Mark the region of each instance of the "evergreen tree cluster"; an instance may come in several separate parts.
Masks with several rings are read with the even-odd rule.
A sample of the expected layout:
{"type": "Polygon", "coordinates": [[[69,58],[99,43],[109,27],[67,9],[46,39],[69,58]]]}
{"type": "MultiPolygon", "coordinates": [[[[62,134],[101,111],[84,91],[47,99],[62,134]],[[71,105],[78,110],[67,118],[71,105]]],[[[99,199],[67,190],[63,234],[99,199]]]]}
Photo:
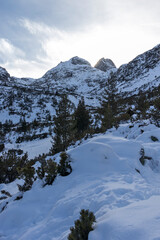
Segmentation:
{"type": "Polygon", "coordinates": [[[118,93],[117,84],[116,74],[112,73],[109,78],[102,99],[101,103],[101,107],[99,110],[99,112],[102,124],[101,125],[101,129],[100,129],[102,132],[114,126],[117,128],[119,124],[120,123],[125,122],[129,120],[131,121],[141,119],[149,119],[155,124],[159,127],[160,125],[160,89],[154,91],[153,93],[152,89],[148,89],[148,91],[144,92],[141,90],[137,93],[133,95],[129,96],[127,96],[121,93],[118,93]]]}
{"type": "Polygon", "coordinates": [[[22,168],[26,166],[28,162],[28,156],[26,152],[23,156],[18,156],[16,151],[9,150],[8,152],[4,152],[0,157],[0,183],[9,183],[13,181],[17,178],[19,177],[19,173],[18,169],[22,168]]]}
{"type": "MultiPolygon", "coordinates": [[[[44,187],[46,185],[52,185],[57,175],[63,176],[63,177],[68,175],[72,172],[72,168],[70,164],[71,161],[69,156],[66,152],[62,152],[60,155],[60,160],[59,164],[55,163],[55,159],[51,159],[45,160],[46,156],[45,155],[39,156],[39,157],[32,160],[28,160],[28,156],[27,153],[23,154],[22,156],[18,156],[16,150],[12,149],[7,152],[4,152],[0,157],[0,183],[9,183],[14,181],[15,179],[20,178],[24,180],[24,184],[22,185],[18,185],[19,191],[23,192],[27,191],[31,189],[34,182],[37,178],[42,179],[44,183],[44,187]],[[36,162],[40,162],[41,165],[36,171],[34,165],[36,162]]],[[[17,152],[21,152],[20,150],[17,152]]]]}
{"type": "Polygon", "coordinates": [[[160,118],[159,109],[159,98],[154,101],[155,110],[151,113],[147,115],[147,111],[150,105],[145,95],[140,92],[137,96],[132,99],[131,97],[126,100],[118,95],[117,82],[117,77],[115,73],[111,73],[110,77],[107,82],[106,88],[102,97],[101,106],[98,111],[96,116],[94,112],[95,121],[91,121],[91,115],[85,104],[83,96],[80,100],[76,109],[74,109],[71,103],[68,99],[66,95],[63,95],[58,105],[54,119],[54,130],[53,144],[51,149],[51,153],[55,154],[59,152],[64,151],[73,143],[78,140],[92,133],[103,132],[110,128],[114,126],[117,128],[120,122],[124,122],[130,120],[132,121],[132,117],[136,112],[137,118],[141,118],[143,119],[147,117],[151,118],[151,116],[158,127],[160,118]],[[101,126],[96,125],[92,125],[97,123],[101,121],[101,126]],[[135,108],[133,111],[131,105],[134,104],[135,108]]]}
{"type": "Polygon", "coordinates": [[[56,111],[56,115],[54,118],[54,131],[53,144],[51,150],[52,154],[55,154],[59,152],[64,151],[68,148],[69,145],[78,139],[82,138],[89,129],[90,124],[90,122],[91,124],[89,111],[87,110],[85,105],[84,98],[81,99],[76,109],[74,110],[72,105],[70,101],[68,99],[66,95],[64,95],[59,103],[56,111]]]}
{"type": "Polygon", "coordinates": [[[68,175],[72,172],[72,168],[70,164],[70,159],[69,155],[65,152],[62,152],[60,155],[60,161],[58,165],[55,161],[55,159],[51,159],[45,160],[47,159],[43,158],[40,160],[41,165],[36,172],[37,172],[38,178],[42,179],[44,182],[44,186],[47,185],[52,185],[55,179],[58,174],[63,177],[68,175]]]}

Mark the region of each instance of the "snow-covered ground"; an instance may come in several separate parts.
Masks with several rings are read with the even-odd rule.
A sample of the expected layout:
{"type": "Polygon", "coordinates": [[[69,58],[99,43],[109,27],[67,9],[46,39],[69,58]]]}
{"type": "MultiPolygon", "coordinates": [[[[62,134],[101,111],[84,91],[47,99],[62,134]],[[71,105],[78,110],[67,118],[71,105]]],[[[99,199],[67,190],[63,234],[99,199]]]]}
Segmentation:
{"type": "MultiPolygon", "coordinates": [[[[96,219],[95,230],[89,233],[89,240],[102,240],[106,239],[113,240],[136,240],[160,240],[160,138],[160,129],[152,125],[146,125],[138,124],[126,124],[122,125],[117,129],[112,129],[104,134],[100,134],[92,138],[85,141],[80,145],[76,147],[72,147],[67,151],[71,155],[73,172],[67,177],[57,177],[52,186],[41,187],[41,182],[37,180],[30,191],[24,193],[23,199],[16,201],[10,201],[6,209],[0,215],[0,240],[66,240],[69,233],[69,228],[74,225],[74,221],[79,218],[79,213],[81,209],[88,209],[94,212],[96,219]],[[146,160],[145,166],[142,166],[139,160],[140,156],[140,150],[144,148],[145,155],[152,158],[152,160],[146,160]],[[158,141],[153,142],[151,136],[156,137],[158,141]]],[[[2,184],[1,189],[9,190],[11,185],[2,184]]],[[[39,142],[38,148],[43,146],[44,143],[39,142]]],[[[16,187],[12,182],[12,188],[16,187]]],[[[36,150],[33,150],[34,155],[36,150]]]]}
{"type": "Polygon", "coordinates": [[[50,136],[49,138],[36,140],[27,142],[23,142],[19,144],[13,143],[15,144],[9,144],[11,143],[6,144],[5,148],[9,150],[10,149],[22,149],[24,153],[25,152],[28,152],[28,158],[31,159],[43,154],[44,152],[44,154],[48,153],[52,146],[52,139],[50,136]]]}

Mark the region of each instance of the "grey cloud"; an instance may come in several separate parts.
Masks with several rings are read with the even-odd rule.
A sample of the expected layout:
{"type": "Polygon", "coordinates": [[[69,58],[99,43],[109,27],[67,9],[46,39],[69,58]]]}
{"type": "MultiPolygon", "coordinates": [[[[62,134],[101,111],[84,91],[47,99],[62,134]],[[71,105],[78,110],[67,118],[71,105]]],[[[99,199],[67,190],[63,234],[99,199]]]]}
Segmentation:
{"type": "MultiPolygon", "coordinates": [[[[20,58],[25,61],[29,62],[34,61],[41,64],[47,59],[47,54],[45,50],[45,44],[43,33],[39,34],[33,34],[26,29],[20,21],[20,19],[27,19],[33,22],[39,23],[43,26],[48,26],[51,28],[55,28],[61,31],[65,31],[72,36],[72,34],[80,36],[79,33],[88,32],[95,27],[94,26],[99,25],[103,27],[104,31],[104,35],[110,34],[110,39],[115,37],[115,31],[119,35],[118,30],[122,27],[129,29],[135,29],[135,36],[137,35],[137,26],[142,25],[142,32],[143,31],[154,32],[154,38],[155,36],[155,32],[159,32],[160,14],[159,16],[160,0],[84,0],[0,0],[0,39],[8,39],[9,41],[15,48],[20,49],[24,52],[25,56],[20,58]],[[114,31],[107,32],[107,26],[114,31]],[[149,26],[150,21],[154,25],[153,27],[149,26]],[[155,22],[159,23],[155,28],[155,22]],[[143,27],[143,23],[145,23],[147,27],[143,27]]],[[[7,53],[6,56],[0,52],[0,65],[7,61],[7,53]]],[[[104,45],[104,52],[108,46],[107,37],[106,39],[106,45],[104,45]]],[[[99,39],[103,39],[103,32],[99,38],[99,39]]],[[[117,46],[120,41],[117,37],[117,46]]],[[[124,45],[126,41],[124,38],[124,45]]],[[[99,41],[97,39],[97,46],[99,41]]],[[[114,52],[114,45],[113,50],[114,52]]]]}
{"type": "Polygon", "coordinates": [[[38,52],[42,57],[45,53],[41,47],[41,42],[37,36],[29,34],[29,32],[19,24],[19,19],[25,18],[33,21],[43,23],[51,27],[71,32],[74,31],[81,31],[85,28],[90,28],[90,25],[99,24],[106,21],[107,17],[106,4],[106,0],[67,0],[16,0],[12,1],[10,0],[1,1],[0,14],[0,38],[9,39],[13,45],[23,50],[26,54],[26,59],[35,59],[38,52]]]}
{"type": "Polygon", "coordinates": [[[66,30],[70,30],[87,25],[105,21],[107,18],[106,5],[107,1],[103,0],[80,0],[82,1],[76,0],[19,0],[12,1],[8,0],[5,0],[1,7],[0,12],[1,18],[6,18],[7,15],[9,19],[10,18],[29,18],[35,21],[40,21],[52,26],[66,30]]]}

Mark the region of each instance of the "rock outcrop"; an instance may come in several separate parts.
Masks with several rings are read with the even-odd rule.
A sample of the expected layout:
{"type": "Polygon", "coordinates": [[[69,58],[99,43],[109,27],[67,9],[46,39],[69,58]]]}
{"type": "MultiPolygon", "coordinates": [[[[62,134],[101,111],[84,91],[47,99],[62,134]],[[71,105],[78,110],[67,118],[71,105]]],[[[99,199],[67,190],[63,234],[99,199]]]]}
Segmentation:
{"type": "Polygon", "coordinates": [[[115,68],[116,70],[116,67],[112,60],[110,59],[101,58],[94,67],[102,71],[106,72],[107,71],[115,68]]]}

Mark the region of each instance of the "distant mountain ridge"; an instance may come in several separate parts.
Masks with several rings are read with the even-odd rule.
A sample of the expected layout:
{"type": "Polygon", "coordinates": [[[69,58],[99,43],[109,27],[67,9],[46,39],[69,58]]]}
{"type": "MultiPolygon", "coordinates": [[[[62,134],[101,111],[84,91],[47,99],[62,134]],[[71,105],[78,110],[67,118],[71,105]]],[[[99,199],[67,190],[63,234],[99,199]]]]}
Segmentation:
{"type": "Polygon", "coordinates": [[[78,57],[73,57],[68,61],[60,63],[55,67],[46,72],[41,78],[37,79],[11,77],[9,73],[4,68],[0,67],[0,121],[4,121],[7,115],[9,119],[13,119],[12,114],[14,114],[14,120],[19,118],[21,112],[31,120],[38,113],[43,119],[46,115],[45,111],[54,114],[56,105],[59,100],[61,95],[65,93],[74,104],[77,105],[79,99],[84,96],[86,105],[91,108],[97,108],[100,104],[101,99],[104,93],[104,89],[107,88],[109,78],[112,74],[116,80],[118,90],[118,94],[123,96],[123,98],[136,94],[140,91],[145,92],[149,89],[153,90],[159,88],[160,84],[160,44],[152,49],[138,56],[128,63],[121,66],[117,69],[112,60],[101,58],[93,68],[88,61],[78,57]],[[12,106],[8,105],[8,98],[12,98],[12,106]],[[42,102],[41,107],[40,102],[42,102]]]}
{"type": "MultiPolygon", "coordinates": [[[[46,87],[45,84],[49,84],[59,87],[54,84],[58,81],[62,81],[62,86],[67,88],[67,86],[64,86],[64,79],[72,81],[73,77],[78,79],[80,78],[84,81],[90,83],[87,85],[91,85],[95,82],[95,78],[97,78],[97,82],[104,87],[103,83],[106,78],[106,83],[111,71],[113,71],[117,78],[117,86],[123,91],[128,91],[128,85],[134,85],[136,81],[143,80],[141,83],[141,86],[148,84],[145,88],[149,86],[151,87],[158,86],[160,82],[159,79],[160,75],[159,71],[160,63],[160,44],[152,49],[139,55],[127,64],[122,65],[117,69],[114,63],[109,59],[101,58],[94,67],[91,67],[90,63],[84,59],[77,57],[73,57],[68,61],[59,63],[58,65],[45,73],[43,77],[38,79],[22,78],[11,77],[5,68],[0,67],[0,81],[1,85],[6,84],[13,85],[13,83],[19,85],[29,85],[36,86],[38,82],[40,88],[46,87]]],[[[79,82],[78,80],[78,84],[73,86],[78,87],[79,82]]]]}

